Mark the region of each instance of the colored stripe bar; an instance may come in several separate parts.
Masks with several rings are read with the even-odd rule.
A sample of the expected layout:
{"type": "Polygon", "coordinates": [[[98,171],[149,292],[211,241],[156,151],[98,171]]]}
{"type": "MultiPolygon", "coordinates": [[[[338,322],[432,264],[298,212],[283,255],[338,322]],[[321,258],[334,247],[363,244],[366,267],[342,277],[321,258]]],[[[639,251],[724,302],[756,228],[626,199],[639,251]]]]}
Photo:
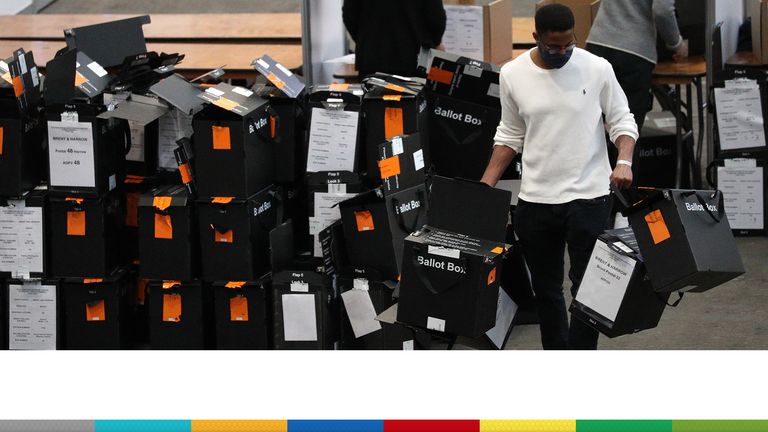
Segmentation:
{"type": "Polygon", "coordinates": [[[94,420],[89,420],[82,421],[78,420],[74,421],[70,420],[0,420],[0,432],[94,432],[94,420]]]}
{"type": "Polygon", "coordinates": [[[672,432],[672,421],[662,420],[577,420],[576,427],[577,432],[672,432]]]}
{"type": "Polygon", "coordinates": [[[384,432],[480,432],[480,420],[384,420],[384,432]]]}
{"type": "Polygon", "coordinates": [[[95,423],[95,432],[191,432],[191,421],[187,420],[160,420],[156,421],[142,420],[97,420],[95,423]]]}
{"type": "Polygon", "coordinates": [[[677,420],[673,422],[673,432],[763,432],[768,431],[768,421],[764,420],[715,420],[707,421],[685,420],[677,420]]]}
{"type": "Polygon", "coordinates": [[[380,420],[288,420],[288,432],[384,432],[384,422],[380,420]]]}
{"type": "Polygon", "coordinates": [[[576,420],[566,420],[560,421],[554,420],[550,421],[524,420],[480,420],[480,431],[483,432],[576,432],[576,420]]]}
{"type": "Polygon", "coordinates": [[[192,420],[192,432],[288,432],[288,420],[268,420],[260,421],[238,420],[228,420],[210,421],[192,420]]]}

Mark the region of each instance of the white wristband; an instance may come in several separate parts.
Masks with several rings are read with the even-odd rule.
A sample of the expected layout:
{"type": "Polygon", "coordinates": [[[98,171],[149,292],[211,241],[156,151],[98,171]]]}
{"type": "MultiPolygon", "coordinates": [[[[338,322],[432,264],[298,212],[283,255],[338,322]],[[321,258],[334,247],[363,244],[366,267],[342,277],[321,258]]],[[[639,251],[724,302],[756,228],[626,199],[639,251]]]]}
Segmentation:
{"type": "Polygon", "coordinates": [[[632,166],[632,162],[625,160],[617,160],[616,164],[619,165],[625,165],[631,168],[632,166]]]}

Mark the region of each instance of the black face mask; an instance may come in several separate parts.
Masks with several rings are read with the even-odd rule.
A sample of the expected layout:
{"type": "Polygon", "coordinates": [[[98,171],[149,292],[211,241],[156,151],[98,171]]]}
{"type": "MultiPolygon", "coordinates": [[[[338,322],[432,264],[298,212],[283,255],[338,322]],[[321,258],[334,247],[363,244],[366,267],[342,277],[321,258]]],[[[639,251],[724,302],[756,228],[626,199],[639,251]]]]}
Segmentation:
{"type": "Polygon", "coordinates": [[[550,54],[547,50],[543,48],[541,43],[538,44],[540,54],[543,61],[550,67],[555,69],[559,69],[566,65],[570,59],[573,53],[573,50],[566,50],[564,54],[558,53],[554,54],[550,54]]]}

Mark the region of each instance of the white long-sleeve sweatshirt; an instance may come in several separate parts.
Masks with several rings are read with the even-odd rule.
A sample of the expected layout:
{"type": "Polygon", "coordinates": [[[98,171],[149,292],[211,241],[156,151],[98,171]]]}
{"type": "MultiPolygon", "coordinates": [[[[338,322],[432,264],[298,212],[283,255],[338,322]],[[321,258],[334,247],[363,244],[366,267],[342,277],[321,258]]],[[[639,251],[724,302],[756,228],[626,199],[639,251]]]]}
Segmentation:
{"type": "Polygon", "coordinates": [[[522,154],[523,171],[520,198],[528,202],[548,204],[560,204],[579,199],[593,199],[609,193],[611,171],[605,138],[606,128],[613,143],[621,134],[637,139],[638,131],[633,115],[629,111],[627,99],[616,79],[612,67],[607,61],[577,47],[569,61],[562,69],[542,69],[531,60],[530,50],[501,68],[500,89],[502,116],[495,137],[495,145],[505,145],[522,154]]]}

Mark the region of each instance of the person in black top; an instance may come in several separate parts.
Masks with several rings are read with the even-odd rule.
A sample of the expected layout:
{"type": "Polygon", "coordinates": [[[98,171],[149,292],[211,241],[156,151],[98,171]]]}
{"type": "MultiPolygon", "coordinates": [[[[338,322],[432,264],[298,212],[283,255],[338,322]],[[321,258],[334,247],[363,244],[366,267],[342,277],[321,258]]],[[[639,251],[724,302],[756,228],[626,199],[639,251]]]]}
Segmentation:
{"type": "Polygon", "coordinates": [[[342,14],[345,25],[356,45],[356,66],[361,77],[377,72],[381,72],[406,76],[415,76],[417,71],[417,59],[421,47],[434,48],[440,45],[446,25],[446,14],[441,0],[344,0],[342,14]]]}

